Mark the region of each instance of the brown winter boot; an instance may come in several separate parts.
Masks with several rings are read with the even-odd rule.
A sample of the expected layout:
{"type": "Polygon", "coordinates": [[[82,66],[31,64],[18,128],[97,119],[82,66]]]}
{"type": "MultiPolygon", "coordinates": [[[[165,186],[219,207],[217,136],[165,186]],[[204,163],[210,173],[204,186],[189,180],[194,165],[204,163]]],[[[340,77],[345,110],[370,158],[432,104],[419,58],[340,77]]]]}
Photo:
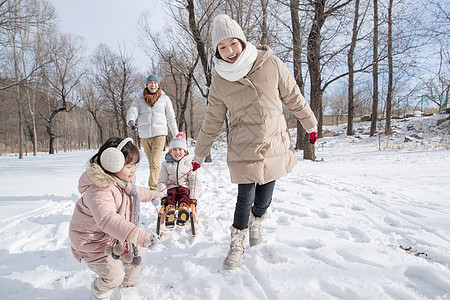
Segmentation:
{"type": "Polygon", "coordinates": [[[253,213],[254,212],[251,212],[249,222],[248,229],[249,227],[249,242],[250,246],[254,246],[259,244],[262,242],[261,229],[261,223],[267,215],[267,211],[263,216],[259,217],[255,217],[253,213]]]}
{"type": "Polygon", "coordinates": [[[235,269],[239,267],[245,251],[245,241],[248,230],[248,228],[240,230],[232,226],[230,227],[231,233],[231,239],[230,248],[226,258],[225,259],[223,265],[225,269],[230,270],[235,269]]]}

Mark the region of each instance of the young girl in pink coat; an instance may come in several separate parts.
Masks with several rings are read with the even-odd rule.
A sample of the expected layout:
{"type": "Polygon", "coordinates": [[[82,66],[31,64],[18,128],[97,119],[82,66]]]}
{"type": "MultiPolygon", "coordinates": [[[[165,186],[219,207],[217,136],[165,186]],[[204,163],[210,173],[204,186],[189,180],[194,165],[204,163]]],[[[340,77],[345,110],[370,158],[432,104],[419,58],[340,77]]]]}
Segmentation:
{"type": "Polygon", "coordinates": [[[157,236],[149,231],[139,228],[139,203],[158,198],[160,194],[147,188],[134,185],[133,177],[136,171],[136,165],[140,159],[139,149],[133,144],[132,138],[122,138],[112,137],[105,142],[94,156],[88,161],[86,170],[79,179],[79,191],[82,195],[76,204],[69,228],[69,235],[71,242],[72,253],[78,261],[84,260],[90,269],[98,275],[91,287],[91,299],[110,299],[114,289],[119,286],[134,286],[138,283],[140,271],[144,261],[146,252],[144,248],[151,248],[157,241],[157,236]]]}

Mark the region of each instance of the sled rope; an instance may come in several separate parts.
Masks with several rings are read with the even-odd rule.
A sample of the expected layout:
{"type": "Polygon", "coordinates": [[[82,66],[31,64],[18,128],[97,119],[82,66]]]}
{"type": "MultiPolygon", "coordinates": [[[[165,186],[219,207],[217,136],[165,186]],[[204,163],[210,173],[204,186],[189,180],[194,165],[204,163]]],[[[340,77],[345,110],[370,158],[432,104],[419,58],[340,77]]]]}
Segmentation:
{"type": "Polygon", "coordinates": [[[192,171],[192,169],[186,173],[167,186],[167,187],[160,191],[161,192],[165,191],[166,190],[171,186],[177,182],[179,181],[177,180],[179,180],[188,174],[192,171]]]}
{"type": "MultiPolygon", "coordinates": [[[[173,182],[167,186],[167,187],[160,191],[162,192],[166,190],[171,186],[175,184],[177,182],[182,178],[187,175],[191,172],[193,171],[193,169],[189,170],[189,171],[178,178],[173,182]]],[[[194,187],[193,196],[194,196],[193,199],[195,199],[195,192],[197,177],[197,172],[195,175],[194,187]]],[[[159,215],[159,210],[155,207],[156,210],[159,215]]]]}
{"type": "MultiPolygon", "coordinates": [[[[192,171],[193,171],[192,169],[186,173],[167,186],[167,187],[160,191],[162,192],[166,190],[171,186],[177,182],[179,181],[177,180],[179,180],[188,174],[192,171]]],[[[157,207],[155,207],[156,210],[158,215],[160,214],[159,209],[158,211],[157,207]]],[[[194,196],[195,194],[195,185],[194,187],[194,196]]]]}

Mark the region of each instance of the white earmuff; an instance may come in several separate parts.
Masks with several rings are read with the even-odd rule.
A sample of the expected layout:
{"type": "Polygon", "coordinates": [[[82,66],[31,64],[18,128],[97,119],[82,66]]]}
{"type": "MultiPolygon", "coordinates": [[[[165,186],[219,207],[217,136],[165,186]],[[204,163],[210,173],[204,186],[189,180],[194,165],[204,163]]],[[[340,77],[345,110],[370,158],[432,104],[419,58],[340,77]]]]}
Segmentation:
{"type": "Polygon", "coordinates": [[[125,144],[129,142],[133,142],[132,138],[127,137],[116,147],[109,147],[103,151],[100,157],[100,162],[102,167],[106,170],[112,173],[116,173],[120,171],[124,166],[125,162],[125,158],[121,150],[125,145],[125,144]]]}

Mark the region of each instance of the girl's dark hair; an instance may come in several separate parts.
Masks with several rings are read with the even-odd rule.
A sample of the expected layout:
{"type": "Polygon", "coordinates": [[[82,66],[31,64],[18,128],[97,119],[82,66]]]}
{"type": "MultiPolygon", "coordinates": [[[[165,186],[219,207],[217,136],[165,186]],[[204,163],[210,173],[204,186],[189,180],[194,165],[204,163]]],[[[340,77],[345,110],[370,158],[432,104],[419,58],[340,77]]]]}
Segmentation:
{"type": "MultiPolygon", "coordinates": [[[[90,160],[91,163],[97,163],[106,173],[111,174],[112,173],[104,169],[100,162],[100,157],[103,152],[108,148],[113,147],[117,148],[117,146],[126,138],[118,137],[110,137],[99,149],[98,151],[90,160]]],[[[125,158],[125,164],[135,163],[135,164],[139,163],[140,159],[140,154],[139,150],[135,144],[131,142],[127,142],[121,150],[125,158]]]]}
{"type": "MultiPolygon", "coordinates": [[[[215,56],[216,58],[220,59],[224,60],[223,59],[220,54],[218,48],[219,47],[216,47],[215,56]]],[[[244,50],[246,46],[246,44],[241,40],[237,38],[236,39],[240,42],[242,46],[242,50],[244,50]]]]}

